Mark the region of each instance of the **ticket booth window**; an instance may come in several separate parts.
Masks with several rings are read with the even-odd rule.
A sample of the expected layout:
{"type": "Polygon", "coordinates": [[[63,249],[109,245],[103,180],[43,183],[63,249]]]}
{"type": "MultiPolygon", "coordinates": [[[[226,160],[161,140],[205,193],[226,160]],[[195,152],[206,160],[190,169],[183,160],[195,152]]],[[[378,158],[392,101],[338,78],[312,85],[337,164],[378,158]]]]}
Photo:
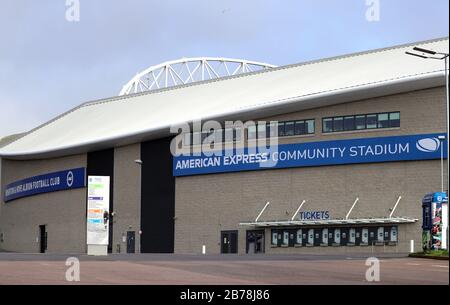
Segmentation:
{"type": "Polygon", "coordinates": [[[272,245],[277,245],[278,243],[278,232],[276,231],[272,231],[272,237],[271,241],[272,245]]]}
{"type": "Polygon", "coordinates": [[[355,244],[356,240],[356,232],[355,228],[351,228],[349,231],[349,239],[348,243],[351,244],[355,244]]]}
{"type": "Polygon", "coordinates": [[[289,233],[288,231],[284,231],[283,234],[283,242],[282,242],[284,246],[288,246],[289,244],[289,233]]]}
{"type": "Polygon", "coordinates": [[[312,246],[313,244],[314,246],[314,229],[309,229],[308,234],[308,245],[312,246]]]}
{"type": "Polygon", "coordinates": [[[379,242],[383,242],[384,240],[384,227],[379,227],[377,231],[378,231],[377,234],[377,241],[379,242]]]}
{"type": "Polygon", "coordinates": [[[364,228],[363,227],[362,232],[361,244],[363,244],[367,245],[369,241],[369,235],[368,228],[364,228]]]}
{"type": "Polygon", "coordinates": [[[302,229],[298,229],[297,232],[296,239],[296,243],[297,245],[301,245],[302,243],[302,229]]]}
{"type": "Polygon", "coordinates": [[[322,231],[322,244],[328,244],[328,229],[326,228],[325,227],[322,231]]]}
{"type": "Polygon", "coordinates": [[[335,229],[334,232],[334,244],[336,245],[340,245],[341,241],[341,230],[339,229],[335,229]]]}
{"type": "Polygon", "coordinates": [[[397,227],[393,227],[391,228],[390,241],[396,243],[398,240],[397,231],[397,227]]]}

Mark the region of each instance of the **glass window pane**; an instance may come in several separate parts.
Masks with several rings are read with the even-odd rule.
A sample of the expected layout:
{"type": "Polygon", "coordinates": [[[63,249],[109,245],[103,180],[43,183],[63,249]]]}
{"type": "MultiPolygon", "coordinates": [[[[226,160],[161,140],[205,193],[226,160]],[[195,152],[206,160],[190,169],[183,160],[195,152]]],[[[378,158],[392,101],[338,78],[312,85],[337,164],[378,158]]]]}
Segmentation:
{"type": "Polygon", "coordinates": [[[283,233],[283,243],[284,245],[288,245],[289,243],[289,232],[285,231],[283,233]]]}
{"type": "Polygon", "coordinates": [[[207,142],[204,141],[212,134],[213,134],[213,131],[208,131],[206,132],[202,132],[201,136],[202,138],[202,144],[207,142]]]}
{"type": "Polygon", "coordinates": [[[266,124],[258,124],[257,129],[258,129],[258,133],[257,137],[260,138],[265,138],[266,136],[266,124]]]}
{"type": "Polygon", "coordinates": [[[294,122],[292,121],[288,122],[286,122],[285,125],[285,136],[290,136],[294,135],[294,122]]]}
{"type": "Polygon", "coordinates": [[[256,126],[249,126],[248,129],[248,139],[251,140],[257,139],[256,138],[256,126]]]}
{"type": "Polygon", "coordinates": [[[297,234],[296,241],[297,244],[302,244],[302,229],[298,229],[300,230],[297,230],[297,234]]]}
{"type": "Polygon", "coordinates": [[[334,131],[332,129],[332,119],[330,118],[327,118],[323,119],[323,124],[322,131],[325,133],[334,131]]]}
{"type": "Polygon", "coordinates": [[[366,127],[366,116],[364,115],[357,115],[355,119],[355,129],[359,130],[367,128],[366,127]]]}
{"type": "Polygon", "coordinates": [[[389,127],[389,114],[387,113],[381,113],[379,114],[378,115],[378,128],[385,128],[389,127]]]}
{"type": "Polygon", "coordinates": [[[333,131],[336,132],[343,131],[343,117],[337,117],[333,118],[333,131]]]}
{"type": "Polygon", "coordinates": [[[222,143],[224,140],[224,130],[222,129],[218,130],[215,130],[214,133],[214,143],[222,143]]]}
{"type": "Polygon", "coordinates": [[[400,127],[400,113],[398,112],[394,112],[389,114],[390,126],[391,127],[400,127]]]}
{"type": "Polygon", "coordinates": [[[377,128],[378,118],[377,114],[370,114],[369,116],[368,114],[366,118],[367,122],[367,129],[370,129],[377,128]]]}
{"type": "Polygon", "coordinates": [[[269,137],[271,137],[271,138],[276,136],[277,130],[277,123],[270,123],[267,125],[267,129],[266,131],[269,137]]]}
{"type": "Polygon", "coordinates": [[[350,130],[354,130],[355,128],[355,120],[354,116],[347,116],[345,117],[344,118],[344,130],[348,131],[350,130]]]}
{"type": "Polygon", "coordinates": [[[272,245],[277,245],[278,241],[278,233],[276,231],[272,230],[272,239],[271,241],[272,245]]]}
{"type": "Polygon", "coordinates": [[[234,141],[239,142],[241,141],[242,137],[242,133],[241,128],[238,128],[234,129],[234,141]]]}
{"type": "Polygon", "coordinates": [[[315,121],[313,120],[308,120],[306,121],[307,129],[307,133],[310,134],[314,134],[315,130],[315,123],[314,125],[315,121]]]}
{"type": "Polygon", "coordinates": [[[184,136],[184,146],[190,146],[191,144],[191,135],[193,134],[189,133],[185,133],[184,136]]]}
{"type": "Polygon", "coordinates": [[[296,121],[295,124],[295,132],[294,130],[295,135],[302,135],[306,133],[306,130],[305,121],[296,121]]]}
{"type": "Polygon", "coordinates": [[[228,127],[225,131],[225,138],[222,140],[225,142],[231,142],[233,138],[233,129],[229,128],[228,127]]]}
{"type": "Polygon", "coordinates": [[[285,134],[284,123],[282,122],[278,122],[278,136],[280,137],[285,136],[285,134]]]}
{"type": "Polygon", "coordinates": [[[201,143],[201,139],[200,132],[195,132],[193,135],[193,144],[195,145],[199,145],[201,143]]]}

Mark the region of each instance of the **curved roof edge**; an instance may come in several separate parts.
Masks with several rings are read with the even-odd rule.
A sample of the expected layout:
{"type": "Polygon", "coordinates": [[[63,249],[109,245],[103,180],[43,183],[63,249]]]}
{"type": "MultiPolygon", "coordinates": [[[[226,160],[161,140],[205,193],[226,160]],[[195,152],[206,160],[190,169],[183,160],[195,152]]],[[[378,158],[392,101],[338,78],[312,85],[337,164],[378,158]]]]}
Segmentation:
{"type": "MultiPolygon", "coordinates": [[[[81,141],[67,145],[56,146],[48,149],[35,149],[31,148],[26,150],[10,149],[12,144],[26,137],[84,107],[102,104],[107,105],[116,101],[135,98],[177,90],[183,88],[193,87],[240,78],[244,78],[251,75],[263,74],[321,63],[330,62],[381,52],[448,40],[448,37],[440,38],[379,49],[355,53],[294,64],[279,67],[267,70],[263,70],[215,79],[208,80],[145,92],[91,101],[82,104],[31,130],[0,149],[0,156],[10,159],[40,159],[75,154],[117,146],[125,145],[158,138],[168,136],[170,126],[162,125],[129,133],[117,134],[92,141],[81,141]]],[[[444,85],[444,71],[435,69],[423,73],[404,75],[400,77],[373,82],[362,83],[355,86],[346,86],[336,87],[332,90],[315,92],[311,94],[299,94],[289,98],[268,100],[264,102],[249,105],[208,117],[203,115],[202,120],[214,119],[218,120],[235,119],[251,119],[257,116],[261,117],[331,105],[363,99],[435,87],[444,85]]],[[[172,126],[178,123],[170,122],[172,126]]]]}
{"type": "MultiPolygon", "coordinates": [[[[274,105],[265,107],[252,107],[242,111],[229,113],[225,113],[219,117],[204,117],[201,121],[205,121],[214,119],[219,121],[237,119],[245,120],[254,118],[256,112],[260,117],[269,116],[327,106],[364,99],[377,97],[442,86],[445,85],[443,72],[433,72],[433,73],[400,79],[377,83],[367,84],[363,86],[344,88],[311,96],[303,96],[281,101],[274,101],[274,105]],[[329,99],[333,96],[333,100],[329,99]]],[[[8,159],[21,160],[40,159],[58,157],[83,153],[136,143],[160,138],[170,136],[170,127],[183,123],[179,122],[156,129],[151,129],[145,130],[140,133],[122,135],[117,137],[107,138],[100,142],[87,142],[72,146],[62,147],[56,150],[49,150],[35,151],[32,153],[23,152],[5,153],[0,152],[0,156],[8,159]]]]}

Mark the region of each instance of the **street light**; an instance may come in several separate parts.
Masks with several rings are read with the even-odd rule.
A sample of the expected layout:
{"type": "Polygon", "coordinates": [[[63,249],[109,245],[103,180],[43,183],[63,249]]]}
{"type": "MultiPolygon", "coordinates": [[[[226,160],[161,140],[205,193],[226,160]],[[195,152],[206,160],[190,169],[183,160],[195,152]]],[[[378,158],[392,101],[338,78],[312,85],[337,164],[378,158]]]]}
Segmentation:
{"type": "MultiPolygon", "coordinates": [[[[445,66],[445,72],[446,94],[446,117],[447,115],[446,125],[447,131],[446,129],[447,149],[447,182],[449,182],[449,164],[448,159],[449,155],[449,140],[448,142],[449,136],[449,91],[448,68],[448,60],[449,54],[447,53],[438,52],[431,50],[418,47],[414,47],[413,50],[417,53],[410,52],[408,51],[404,52],[408,55],[410,55],[424,59],[431,59],[444,60],[445,66]]],[[[443,153],[441,148],[441,156],[442,162],[441,166],[443,169],[443,153]]],[[[444,187],[443,178],[443,172],[442,175],[442,192],[444,187]]],[[[445,139],[446,138],[442,139],[442,144],[445,139]]]]}
{"type": "Polygon", "coordinates": [[[440,141],[441,159],[441,191],[443,194],[444,190],[444,170],[443,153],[443,148],[444,142],[446,138],[447,137],[440,135],[442,136],[438,136],[439,141],[440,141]]]}

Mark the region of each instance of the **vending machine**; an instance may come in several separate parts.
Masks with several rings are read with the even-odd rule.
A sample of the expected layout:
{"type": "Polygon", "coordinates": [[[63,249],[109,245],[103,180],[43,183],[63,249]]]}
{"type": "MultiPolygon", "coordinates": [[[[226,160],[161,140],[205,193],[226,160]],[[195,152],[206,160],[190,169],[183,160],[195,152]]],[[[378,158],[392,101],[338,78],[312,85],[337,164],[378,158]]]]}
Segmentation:
{"type": "Polygon", "coordinates": [[[446,192],[437,192],[428,194],[423,198],[422,203],[423,220],[422,227],[423,231],[422,236],[422,246],[423,250],[430,250],[448,249],[448,197],[446,192]]]}

